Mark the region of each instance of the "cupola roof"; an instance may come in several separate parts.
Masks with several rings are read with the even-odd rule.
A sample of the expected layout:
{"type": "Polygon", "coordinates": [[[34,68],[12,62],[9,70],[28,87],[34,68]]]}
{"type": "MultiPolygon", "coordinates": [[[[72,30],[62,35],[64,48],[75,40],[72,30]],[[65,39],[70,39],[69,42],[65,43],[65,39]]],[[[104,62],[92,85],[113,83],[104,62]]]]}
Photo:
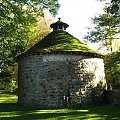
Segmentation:
{"type": "Polygon", "coordinates": [[[58,18],[58,21],[50,25],[51,28],[53,28],[53,31],[60,30],[61,30],[65,31],[68,26],[69,28],[69,25],[68,24],[61,21],[61,18],[58,18]]]}

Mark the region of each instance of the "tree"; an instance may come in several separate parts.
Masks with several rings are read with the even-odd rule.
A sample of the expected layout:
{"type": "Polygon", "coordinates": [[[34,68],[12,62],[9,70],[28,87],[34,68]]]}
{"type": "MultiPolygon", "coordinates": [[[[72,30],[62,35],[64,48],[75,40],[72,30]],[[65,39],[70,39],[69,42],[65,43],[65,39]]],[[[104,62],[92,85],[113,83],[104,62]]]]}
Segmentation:
{"type": "Polygon", "coordinates": [[[0,81],[1,83],[6,82],[11,83],[13,78],[14,70],[16,65],[14,59],[15,57],[23,52],[27,49],[28,40],[30,39],[32,33],[33,33],[35,26],[37,22],[37,17],[39,16],[43,16],[43,10],[46,9],[47,9],[54,15],[56,14],[59,7],[58,0],[47,0],[49,1],[43,0],[1,0],[0,3],[0,81]]]}
{"type": "Polygon", "coordinates": [[[99,1],[105,2],[104,1],[108,3],[109,1],[109,4],[107,8],[111,14],[118,14],[120,11],[120,0],[96,0],[99,1]]]}
{"type": "Polygon", "coordinates": [[[119,78],[120,72],[120,51],[116,52],[114,52],[110,54],[106,55],[105,60],[105,68],[106,78],[108,85],[111,84],[112,84],[113,89],[119,88],[120,86],[120,76],[119,78]]]}
{"type": "Polygon", "coordinates": [[[109,12],[112,14],[118,14],[120,11],[120,0],[111,0],[111,3],[109,7],[108,8],[109,12]]]}
{"type": "Polygon", "coordinates": [[[108,11],[108,7],[106,8],[105,6],[104,10],[104,14],[97,16],[93,18],[92,19],[93,24],[94,22],[95,27],[92,29],[90,29],[86,36],[84,38],[87,43],[89,41],[95,43],[99,43],[101,44],[100,49],[102,46],[102,48],[104,47],[108,49],[106,50],[113,51],[113,44],[114,44],[119,41],[116,39],[119,39],[119,31],[120,33],[119,27],[120,21],[119,17],[116,17],[116,14],[114,15],[109,12],[108,11]]]}
{"type": "Polygon", "coordinates": [[[39,16],[41,17],[37,18],[38,20],[36,21],[38,21],[36,26],[35,29],[34,34],[30,37],[28,41],[28,45],[27,45],[29,49],[31,47],[37,42],[43,38],[49,33],[51,32],[50,24],[54,23],[52,22],[54,21],[50,19],[50,17],[49,19],[45,13],[44,12],[44,16],[39,16]]]}

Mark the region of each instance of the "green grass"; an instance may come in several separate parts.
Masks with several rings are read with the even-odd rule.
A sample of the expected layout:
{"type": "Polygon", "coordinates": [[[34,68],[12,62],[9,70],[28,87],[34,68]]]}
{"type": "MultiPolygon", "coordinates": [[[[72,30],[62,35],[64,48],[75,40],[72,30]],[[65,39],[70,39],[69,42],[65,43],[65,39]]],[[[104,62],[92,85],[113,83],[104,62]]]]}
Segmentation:
{"type": "Polygon", "coordinates": [[[17,95],[11,93],[7,94],[4,94],[6,93],[2,94],[0,92],[0,103],[16,103],[17,101],[17,97],[18,99],[17,95]]]}
{"type": "Polygon", "coordinates": [[[64,109],[46,110],[40,110],[29,108],[22,107],[17,105],[18,104],[13,104],[9,103],[8,105],[8,101],[9,101],[13,103],[17,100],[17,97],[15,95],[11,95],[10,93],[10,98],[8,94],[0,94],[0,102],[3,102],[0,105],[0,120],[120,120],[120,108],[116,107],[108,106],[103,106],[85,107],[81,107],[78,109],[64,109]],[[4,102],[3,100],[4,97],[4,102]]]}

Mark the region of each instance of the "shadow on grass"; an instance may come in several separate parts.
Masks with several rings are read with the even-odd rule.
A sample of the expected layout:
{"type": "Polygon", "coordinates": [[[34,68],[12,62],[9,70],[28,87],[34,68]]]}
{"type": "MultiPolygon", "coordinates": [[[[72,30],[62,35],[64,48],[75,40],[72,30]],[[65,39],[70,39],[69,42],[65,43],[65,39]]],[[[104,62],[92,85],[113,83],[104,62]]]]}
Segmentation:
{"type": "Polygon", "coordinates": [[[93,107],[83,107],[79,109],[64,109],[46,110],[40,110],[29,108],[22,107],[17,105],[18,104],[0,104],[0,120],[41,120],[45,119],[50,120],[120,120],[120,108],[107,106],[93,107]]]}

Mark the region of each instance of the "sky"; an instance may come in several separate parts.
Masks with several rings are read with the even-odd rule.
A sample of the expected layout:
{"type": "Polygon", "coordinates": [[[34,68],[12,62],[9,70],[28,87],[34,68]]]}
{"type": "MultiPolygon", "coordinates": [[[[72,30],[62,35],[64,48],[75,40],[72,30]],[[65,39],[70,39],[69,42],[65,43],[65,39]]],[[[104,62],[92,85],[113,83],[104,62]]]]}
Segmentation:
{"type": "MultiPolygon", "coordinates": [[[[87,31],[87,27],[91,27],[92,26],[91,22],[91,18],[103,12],[103,4],[100,2],[96,0],[59,0],[59,2],[61,6],[58,12],[58,15],[53,19],[56,21],[57,21],[59,17],[60,17],[62,21],[68,24],[69,24],[69,28],[67,28],[67,32],[68,32],[81,41],[83,41],[83,38],[85,34],[86,34],[88,30],[87,31]]],[[[97,45],[96,47],[91,44],[89,44],[91,48],[97,49],[97,45]]]]}

